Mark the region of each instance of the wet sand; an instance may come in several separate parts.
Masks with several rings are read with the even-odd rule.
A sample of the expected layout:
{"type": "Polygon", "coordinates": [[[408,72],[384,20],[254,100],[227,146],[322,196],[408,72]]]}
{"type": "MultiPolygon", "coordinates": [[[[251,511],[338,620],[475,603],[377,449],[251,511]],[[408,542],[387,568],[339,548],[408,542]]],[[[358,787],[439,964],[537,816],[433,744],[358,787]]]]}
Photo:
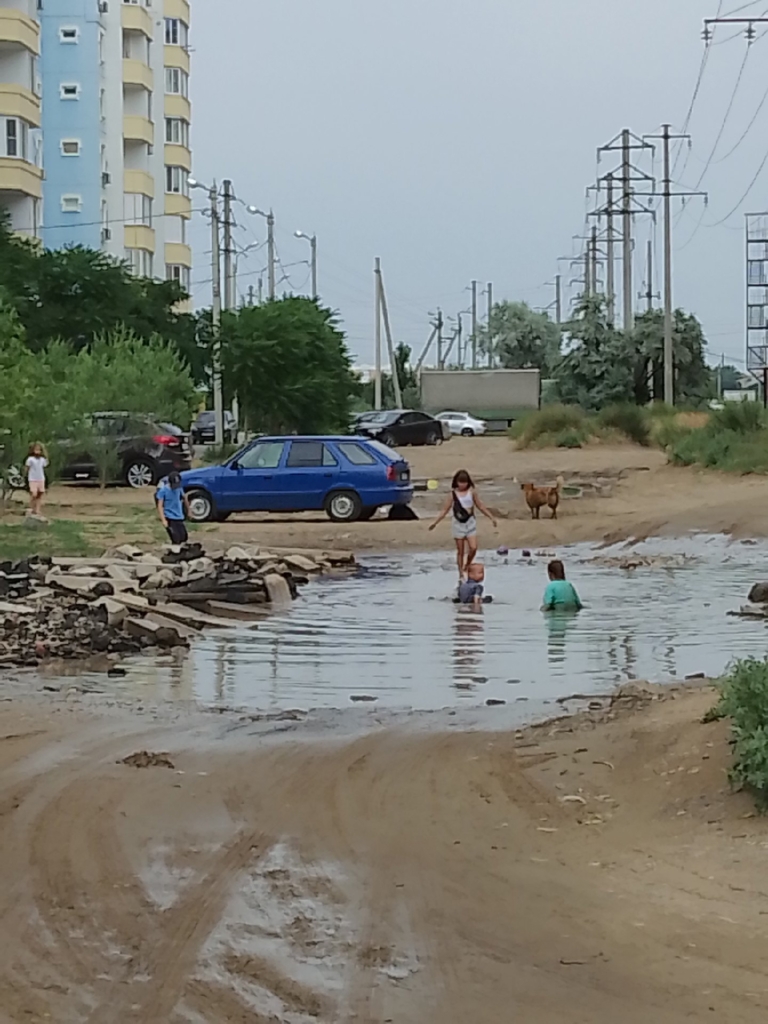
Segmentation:
{"type": "Polygon", "coordinates": [[[335,715],[334,722],[261,721],[189,711],[168,718],[90,711],[70,701],[15,701],[0,708],[0,1021],[171,1024],[393,1022],[400,1024],[491,1024],[512,1018],[544,1024],[676,1024],[692,1020],[762,1023],[768,1010],[768,891],[763,883],[768,823],[754,816],[748,798],[729,794],[727,726],[699,724],[713,697],[710,689],[668,691],[645,707],[623,706],[518,732],[467,731],[462,713],[440,716],[335,715]],[[174,766],[138,769],[115,762],[142,749],[167,752],[174,766]]]}

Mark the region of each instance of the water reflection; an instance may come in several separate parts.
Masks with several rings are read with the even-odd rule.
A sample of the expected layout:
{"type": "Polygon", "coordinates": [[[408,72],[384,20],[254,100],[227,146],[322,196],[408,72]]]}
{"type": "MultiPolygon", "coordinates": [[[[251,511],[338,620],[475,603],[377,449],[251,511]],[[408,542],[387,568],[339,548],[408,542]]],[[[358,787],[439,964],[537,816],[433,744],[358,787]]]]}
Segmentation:
{"type": "Polygon", "coordinates": [[[563,665],[566,660],[566,639],[569,629],[574,627],[580,613],[575,610],[556,610],[542,614],[546,623],[548,659],[551,665],[563,665]]]}
{"type": "Polygon", "coordinates": [[[476,684],[479,669],[485,654],[485,624],[483,607],[460,606],[455,609],[455,617],[453,625],[453,651],[452,658],[454,687],[460,691],[474,690],[476,684]]]}

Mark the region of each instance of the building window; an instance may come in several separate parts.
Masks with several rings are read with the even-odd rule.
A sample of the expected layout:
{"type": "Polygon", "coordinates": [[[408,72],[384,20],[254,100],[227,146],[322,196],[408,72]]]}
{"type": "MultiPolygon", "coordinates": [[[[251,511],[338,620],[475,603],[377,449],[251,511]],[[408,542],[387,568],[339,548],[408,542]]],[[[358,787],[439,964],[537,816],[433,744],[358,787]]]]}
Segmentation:
{"type": "Polygon", "coordinates": [[[165,68],[165,90],[166,94],[175,95],[188,96],[188,76],[186,72],[178,68],[165,68]]]}
{"type": "Polygon", "coordinates": [[[124,207],[125,223],[129,225],[140,225],[152,227],[152,222],[153,202],[151,198],[142,194],[134,193],[126,193],[124,196],[124,207]]]}
{"type": "Polygon", "coordinates": [[[74,139],[61,139],[61,152],[63,156],[79,156],[81,151],[81,144],[80,140],[74,139]]]}
{"type": "Polygon", "coordinates": [[[177,264],[166,264],[166,279],[177,283],[185,292],[189,293],[191,281],[190,268],[177,264]]]}
{"type": "Polygon", "coordinates": [[[165,118],[165,143],[179,145],[189,149],[189,134],[190,128],[189,124],[186,120],[179,118],[165,118]]]}
{"type": "Polygon", "coordinates": [[[79,41],[79,27],[74,27],[64,26],[59,28],[59,37],[61,43],[72,44],[77,44],[79,41]]]}
{"type": "Polygon", "coordinates": [[[19,159],[28,160],[29,144],[29,127],[25,121],[12,117],[0,118],[0,156],[19,159]]]}
{"type": "Polygon", "coordinates": [[[61,208],[64,213],[79,213],[82,209],[82,196],[75,194],[66,194],[61,196],[61,208]]]}
{"type": "Polygon", "coordinates": [[[153,254],[143,249],[125,249],[125,258],[132,273],[137,276],[142,277],[153,277],[153,254]]]}
{"type": "Polygon", "coordinates": [[[14,118],[8,118],[6,121],[6,155],[9,157],[18,157],[18,121],[14,118]]]}
{"type": "Polygon", "coordinates": [[[166,165],[166,193],[177,194],[187,196],[189,193],[189,179],[188,172],[183,168],[178,166],[166,165]]]}
{"type": "Polygon", "coordinates": [[[179,18],[165,18],[165,45],[177,45],[186,48],[188,43],[188,29],[186,24],[179,18]]]}
{"type": "Polygon", "coordinates": [[[60,86],[60,97],[64,100],[78,100],[80,96],[80,85],[76,83],[62,83],[60,86]]]}

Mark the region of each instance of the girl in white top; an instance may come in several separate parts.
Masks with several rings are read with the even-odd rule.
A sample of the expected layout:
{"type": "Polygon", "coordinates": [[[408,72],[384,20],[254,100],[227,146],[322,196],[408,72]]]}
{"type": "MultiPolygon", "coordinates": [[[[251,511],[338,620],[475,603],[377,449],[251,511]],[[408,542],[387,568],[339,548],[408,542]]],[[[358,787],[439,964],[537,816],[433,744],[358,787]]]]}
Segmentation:
{"type": "Polygon", "coordinates": [[[45,469],[48,465],[48,461],[44,447],[40,442],[36,442],[29,446],[29,454],[25,464],[26,474],[30,492],[30,507],[29,514],[38,518],[42,518],[41,511],[42,502],[46,487],[45,469]]]}
{"type": "Polygon", "coordinates": [[[435,521],[429,527],[430,531],[435,529],[440,522],[452,512],[452,530],[456,545],[460,584],[466,578],[469,567],[475,559],[478,547],[476,509],[492,521],[494,529],[497,525],[495,518],[479,498],[472,478],[466,470],[459,470],[452,480],[451,491],[441,512],[435,521]]]}

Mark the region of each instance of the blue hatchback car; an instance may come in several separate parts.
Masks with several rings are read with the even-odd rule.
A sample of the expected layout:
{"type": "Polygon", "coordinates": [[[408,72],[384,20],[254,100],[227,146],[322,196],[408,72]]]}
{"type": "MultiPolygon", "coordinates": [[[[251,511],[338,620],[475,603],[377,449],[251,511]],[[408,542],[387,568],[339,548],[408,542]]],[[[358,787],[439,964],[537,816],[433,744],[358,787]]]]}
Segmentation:
{"type": "Polygon", "coordinates": [[[396,452],[376,440],[345,436],[290,436],[286,437],[259,437],[223,464],[184,472],[181,480],[189,501],[191,519],[196,522],[222,521],[235,512],[296,512],[324,510],[335,523],[370,519],[381,506],[408,505],[414,497],[409,464],[396,452]]]}

